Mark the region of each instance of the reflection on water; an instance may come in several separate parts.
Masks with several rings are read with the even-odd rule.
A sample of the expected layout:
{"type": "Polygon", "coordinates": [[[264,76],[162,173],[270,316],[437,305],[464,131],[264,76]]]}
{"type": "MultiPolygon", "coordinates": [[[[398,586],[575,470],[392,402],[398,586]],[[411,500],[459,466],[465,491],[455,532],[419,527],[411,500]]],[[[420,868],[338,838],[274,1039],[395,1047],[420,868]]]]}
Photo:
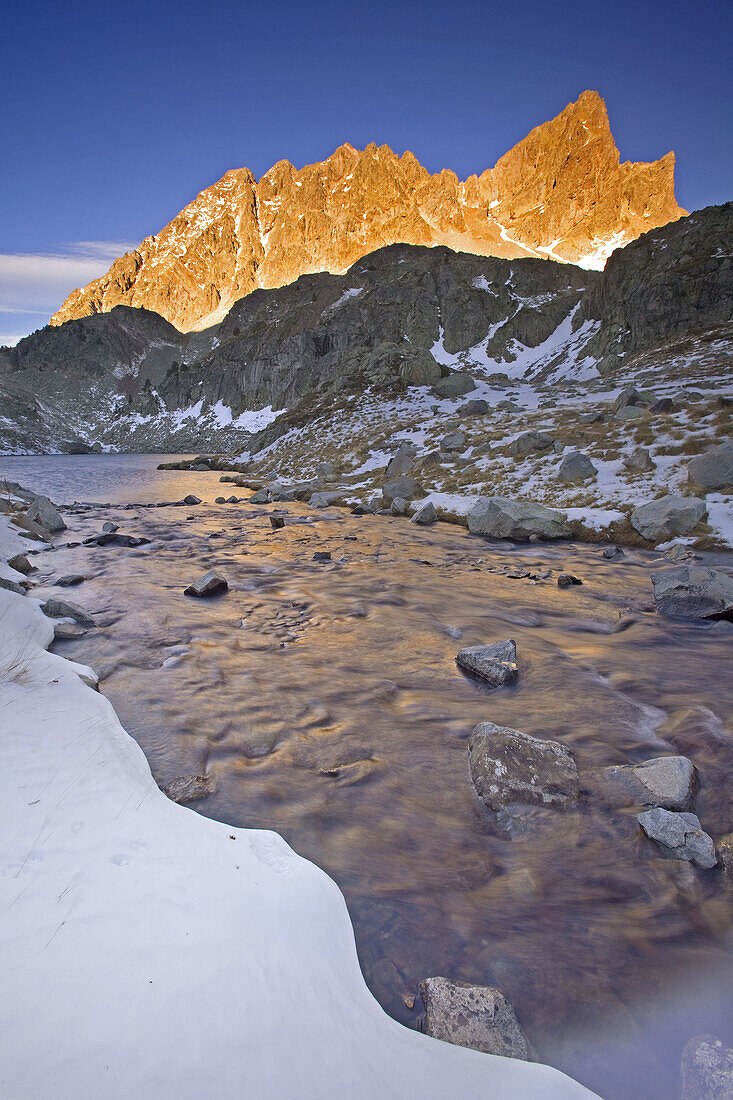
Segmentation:
{"type": "MultiPolygon", "coordinates": [[[[77,570],[89,578],[72,596],[95,613],[101,628],[58,651],[94,666],[124,725],[142,745],[161,784],[180,774],[209,772],[217,791],[196,809],[239,826],[270,826],[332,875],[346,894],[366,980],[388,1013],[415,1026],[420,1006],[413,1001],[420,978],[436,974],[503,987],[540,1055],[611,1100],[666,1099],[679,1093],[679,1055],[690,1036],[710,1030],[731,1042],[730,903],[718,875],[655,857],[640,837],[633,807],[611,807],[598,769],[676,750],[693,758],[702,779],[695,810],[713,837],[732,829],[733,684],[728,674],[732,624],[676,624],[657,617],[651,601],[650,572],[660,556],[630,551],[620,563],[606,562],[595,547],[493,547],[445,524],[423,531],[400,519],[316,513],[288,504],[289,525],[271,532],[265,508],[202,505],[199,509],[100,509],[68,519],[75,538],[110,518],[154,541],[142,550],[74,548],[36,556],[44,580],[77,570]],[[570,744],[578,760],[583,793],[577,810],[542,814],[532,830],[511,840],[501,835],[473,791],[467,767],[467,739],[473,725],[485,719],[570,744]],[[515,637],[521,673],[517,686],[492,692],[460,674],[453,660],[458,647],[515,637]],[[229,576],[231,591],[213,602],[185,599],[182,587],[213,565],[229,576]],[[553,576],[540,583],[505,576],[519,565],[553,576]],[[554,577],[566,569],[583,578],[583,587],[559,591],[554,577]],[[314,552],[331,550],[332,563],[316,563],[314,552]]],[[[150,499],[173,499],[192,489],[210,501],[216,493],[199,474],[174,489],[170,474],[148,475],[150,499]]],[[[93,498],[77,486],[66,496],[93,498]]]]}

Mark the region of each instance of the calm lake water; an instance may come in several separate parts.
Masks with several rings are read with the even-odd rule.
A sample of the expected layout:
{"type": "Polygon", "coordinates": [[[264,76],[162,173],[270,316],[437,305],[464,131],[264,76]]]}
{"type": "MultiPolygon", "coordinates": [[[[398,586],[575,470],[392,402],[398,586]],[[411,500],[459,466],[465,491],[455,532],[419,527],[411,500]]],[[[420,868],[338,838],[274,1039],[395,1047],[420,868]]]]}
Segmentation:
{"type": "MultiPolygon", "coordinates": [[[[83,572],[86,581],[67,595],[93,612],[99,627],[77,641],[58,644],[58,652],[94,667],[125,728],[139,741],[160,784],[187,773],[209,773],[216,793],[193,805],[199,812],[241,826],[271,827],[335,878],[347,897],[366,981],[388,1013],[417,1027],[421,1005],[414,1000],[420,978],[436,974],[504,988],[540,1057],[566,1071],[609,1100],[667,1100],[678,1095],[680,1051],[693,1035],[711,1031],[733,1045],[732,900],[718,874],[660,858],[640,834],[634,807],[617,803],[604,782],[603,768],[678,751],[694,759],[701,781],[695,809],[714,838],[733,829],[733,678],[729,675],[733,625],[670,622],[654,611],[649,573],[665,564],[658,554],[629,550],[619,562],[602,559],[599,546],[489,544],[447,524],[421,530],[403,519],[317,512],[296,504],[281,507],[287,526],[272,532],[269,507],[214,505],[219,475],[157,472],[158,455],[0,459],[0,474],[61,500],[110,501],[112,506],[72,512],[57,549],[35,555],[42,596],[62,573],[83,572]],[[582,795],[573,811],[535,813],[527,831],[509,840],[476,797],[468,773],[467,740],[473,725],[484,719],[564,742],[576,752],[582,795]],[[459,673],[454,660],[458,648],[509,637],[517,641],[520,671],[518,685],[491,692],[459,673]],[[152,542],[138,549],[63,547],[98,529],[106,518],[152,542]],[[230,592],[214,601],[189,601],[181,590],[213,565],[228,575],[230,592]],[[205,501],[199,508],[122,508],[121,503],[176,500],[190,491],[205,501]],[[558,590],[556,576],[567,569],[583,579],[582,587],[558,590]],[[550,576],[537,581],[507,576],[523,569],[550,576]],[[332,552],[329,564],[312,561],[322,549],[332,552]]],[[[717,555],[716,562],[731,569],[731,555],[717,555]]]]}

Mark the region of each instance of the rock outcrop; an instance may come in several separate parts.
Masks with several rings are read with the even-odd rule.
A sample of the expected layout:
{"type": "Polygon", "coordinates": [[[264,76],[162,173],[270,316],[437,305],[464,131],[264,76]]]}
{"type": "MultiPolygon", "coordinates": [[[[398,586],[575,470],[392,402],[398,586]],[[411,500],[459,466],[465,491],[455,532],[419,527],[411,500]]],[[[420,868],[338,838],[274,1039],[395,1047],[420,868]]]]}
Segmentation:
{"type": "Polygon", "coordinates": [[[449,169],[432,176],[409,151],[398,157],[388,146],[369,145],[363,152],[346,143],[324,161],[298,170],[286,160],[278,162],[258,182],[248,168],[235,169],[201,193],[162,230],[113,262],[107,274],[71,294],[51,320],[54,325],[126,304],[153,310],[183,331],[198,330],[220,321],[236,300],[257,289],[279,287],[315,271],[344,272],[361,257],[388,244],[444,245],[476,254],[509,258],[531,256],[600,269],[610,252],[649,229],[677,219],[684,213],[674,199],[674,153],[654,163],[622,163],[611,133],[605,103],[596,92],[586,91],[552,120],[537,127],[491,168],[462,182],[449,169]]]}

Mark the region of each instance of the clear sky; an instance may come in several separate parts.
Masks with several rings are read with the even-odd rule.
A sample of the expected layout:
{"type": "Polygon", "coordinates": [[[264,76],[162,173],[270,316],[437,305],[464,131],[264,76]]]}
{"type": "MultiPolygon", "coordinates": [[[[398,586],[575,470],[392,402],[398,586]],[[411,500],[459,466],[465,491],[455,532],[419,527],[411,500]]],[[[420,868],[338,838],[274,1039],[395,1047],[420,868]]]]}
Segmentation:
{"type": "Polygon", "coordinates": [[[372,141],[411,150],[429,170],[452,167],[461,178],[489,167],[535,125],[552,117],[587,87],[603,94],[622,159],[651,160],[675,149],[678,202],[690,210],[733,198],[731,123],[731,1],[619,0],[449,0],[277,0],[207,0],[102,2],[29,0],[4,8],[3,33],[0,199],[0,344],[43,324],[68,291],[101,273],[119,251],[158,230],[201,190],[231,168],[247,165],[258,176],[283,157],[300,166],[323,158],[345,140],[360,148],[372,141]]]}

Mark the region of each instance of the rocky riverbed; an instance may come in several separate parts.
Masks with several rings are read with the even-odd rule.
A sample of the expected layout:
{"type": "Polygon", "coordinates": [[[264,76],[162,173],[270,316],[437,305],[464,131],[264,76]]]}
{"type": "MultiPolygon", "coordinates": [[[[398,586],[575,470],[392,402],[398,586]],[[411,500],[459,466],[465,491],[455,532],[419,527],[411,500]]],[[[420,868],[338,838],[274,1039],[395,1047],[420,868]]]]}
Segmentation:
{"type": "Polygon", "coordinates": [[[677,1096],[681,1051],[692,1037],[711,1032],[730,1042],[731,906],[726,835],[732,830],[733,686],[727,673],[732,626],[727,620],[670,618],[656,606],[652,576],[689,568],[731,574],[731,556],[627,549],[619,555],[601,546],[486,541],[459,527],[287,502],[153,506],[96,505],[61,508],[65,530],[29,548],[31,593],[42,600],[71,601],[82,613],[52,603],[50,612],[70,611],[57,652],[94,667],[124,726],[142,744],[158,783],[206,815],[238,825],[271,827],[335,878],[347,897],[366,981],[389,1013],[406,1023],[445,1035],[444,1011],[465,989],[505,1025],[502,1040],[566,1071],[608,1099],[677,1096]],[[211,599],[186,596],[184,590],[213,568],[226,579],[227,589],[211,599]],[[497,643],[505,645],[470,669],[458,653],[497,643]],[[515,667],[495,682],[481,673],[487,661],[515,667]],[[437,975],[464,986],[423,985],[437,975]]]}

